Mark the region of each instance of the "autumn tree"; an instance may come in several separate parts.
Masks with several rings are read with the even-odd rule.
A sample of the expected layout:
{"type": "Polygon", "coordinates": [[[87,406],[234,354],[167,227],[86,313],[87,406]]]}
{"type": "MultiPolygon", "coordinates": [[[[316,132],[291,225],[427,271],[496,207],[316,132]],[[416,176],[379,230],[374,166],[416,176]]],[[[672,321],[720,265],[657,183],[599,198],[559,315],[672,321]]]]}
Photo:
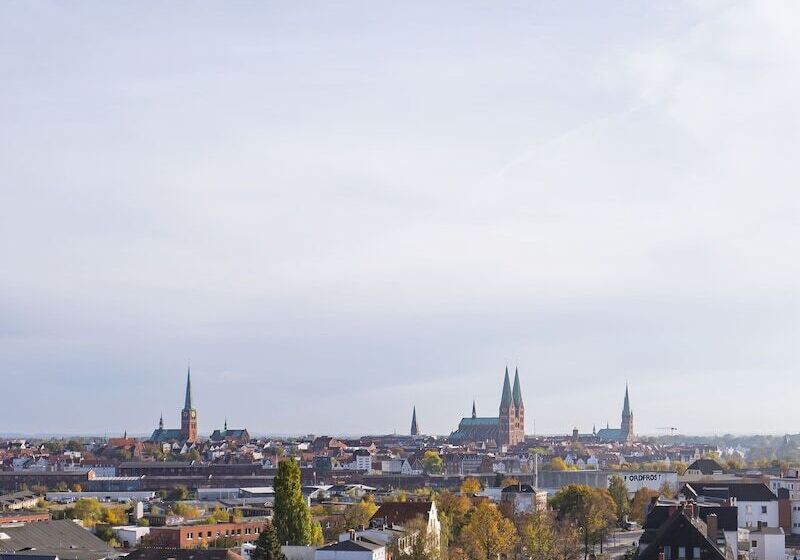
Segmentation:
{"type": "Polygon", "coordinates": [[[343,514],[344,527],[347,529],[355,529],[369,525],[370,520],[378,508],[375,504],[373,500],[365,500],[351,505],[346,508],[343,514]]]}
{"type": "Polygon", "coordinates": [[[560,519],[573,522],[582,533],[584,545],[584,558],[588,557],[590,547],[599,542],[602,549],[604,539],[613,525],[616,519],[614,502],[607,490],[594,488],[587,485],[570,485],[558,490],[552,501],[552,506],[558,510],[560,519]]]}
{"type": "Polygon", "coordinates": [[[652,498],[659,496],[659,492],[645,487],[643,487],[636,491],[633,498],[631,506],[631,516],[632,520],[640,524],[643,524],[647,513],[647,510],[651,502],[652,498]]]}
{"type": "Polygon", "coordinates": [[[443,461],[438,452],[433,450],[429,450],[424,452],[423,461],[423,469],[426,474],[441,474],[443,469],[443,461]]]}
{"type": "Polygon", "coordinates": [[[551,512],[537,512],[525,518],[520,531],[520,540],[525,552],[530,560],[551,560],[557,556],[557,546],[555,534],[554,521],[551,512]]]}
{"type": "Polygon", "coordinates": [[[312,534],[312,522],[308,506],[302,493],[300,468],[294,459],[285,459],[278,464],[278,471],[274,479],[274,486],[275,496],[273,510],[273,519],[279,542],[291,545],[310,545],[312,534]]]}
{"type": "Polygon", "coordinates": [[[457,541],[464,526],[468,521],[467,516],[471,509],[472,505],[469,499],[465,496],[461,495],[456,495],[446,490],[439,493],[435,499],[440,522],[442,526],[442,536],[446,544],[452,543],[457,541]]]}
{"type": "Polygon", "coordinates": [[[552,458],[550,462],[550,469],[554,471],[564,471],[569,469],[563,458],[557,456],[552,458]]]}
{"type": "Polygon", "coordinates": [[[461,483],[460,490],[463,494],[474,494],[481,491],[482,487],[480,482],[477,478],[473,477],[468,477],[461,483]]]}
{"type": "Polygon", "coordinates": [[[628,497],[628,490],[622,477],[613,474],[609,479],[609,483],[608,492],[615,504],[616,508],[616,514],[618,522],[622,522],[624,518],[630,511],[630,503],[628,497]]]}
{"type": "Polygon", "coordinates": [[[466,555],[470,560],[496,560],[499,555],[509,554],[514,548],[517,538],[516,530],[513,523],[501,514],[499,510],[495,505],[488,502],[481,502],[475,509],[468,524],[462,530],[460,539],[466,555]]]}

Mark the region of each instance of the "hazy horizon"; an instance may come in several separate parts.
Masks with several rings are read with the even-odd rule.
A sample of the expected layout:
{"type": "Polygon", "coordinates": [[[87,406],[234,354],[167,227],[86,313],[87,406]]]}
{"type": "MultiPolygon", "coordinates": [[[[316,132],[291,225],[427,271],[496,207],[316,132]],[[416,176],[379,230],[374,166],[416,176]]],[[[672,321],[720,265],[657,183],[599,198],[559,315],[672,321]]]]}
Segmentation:
{"type": "Polygon", "coordinates": [[[0,165],[4,171],[0,191],[0,385],[6,398],[0,413],[0,432],[150,433],[163,411],[166,427],[178,427],[188,360],[202,435],[227,424],[271,433],[407,433],[415,404],[423,433],[448,434],[476,400],[479,416],[497,414],[504,368],[519,366],[528,432],[559,433],[618,425],[627,381],[637,433],[658,434],[660,426],[676,426],[680,432],[793,433],[800,419],[793,395],[799,366],[800,191],[796,186],[800,133],[800,4],[788,2],[558,3],[405,2],[161,4],[40,1],[0,4],[0,165]]]}

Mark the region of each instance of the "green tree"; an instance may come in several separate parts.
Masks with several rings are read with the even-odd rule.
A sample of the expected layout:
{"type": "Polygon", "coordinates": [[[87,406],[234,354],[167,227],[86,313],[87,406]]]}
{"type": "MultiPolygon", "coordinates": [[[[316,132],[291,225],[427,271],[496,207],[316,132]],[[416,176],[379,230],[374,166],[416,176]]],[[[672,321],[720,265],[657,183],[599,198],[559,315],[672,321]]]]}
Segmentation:
{"type": "Polygon", "coordinates": [[[501,555],[506,555],[513,551],[517,537],[516,530],[513,523],[508,519],[504,517],[496,506],[488,502],[481,502],[475,509],[468,524],[462,530],[460,539],[466,555],[471,560],[495,560],[501,555]]]}
{"type": "Polygon", "coordinates": [[[423,461],[423,469],[425,473],[432,474],[438,474],[442,473],[443,467],[443,461],[437,451],[429,450],[424,452],[423,461]]]}
{"type": "Polygon", "coordinates": [[[305,499],[302,494],[300,469],[295,459],[288,459],[280,462],[278,466],[278,471],[273,481],[275,496],[273,511],[273,519],[279,542],[291,545],[310,545],[312,534],[312,525],[310,512],[305,499]]]}
{"type": "Polygon", "coordinates": [[[255,543],[256,548],[251,551],[251,560],[285,560],[285,557],[281,550],[281,545],[275,528],[272,523],[267,522],[255,543]]]}
{"type": "Polygon", "coordinates": [[[521,542],[525,549],[529,560],[551,560],[558,556],[558,551],[552,515],[550,512],[536,512],[525,519],[520,531],[520,536],[521,542]]]}
{"type": "Polygon", "coordinates": [[[344,527],[347,529],[357,529],[368,524],[370,520],[378,508],[372,500],[366,500],[351,505],[346,508],[343,514],[344,527]]]}
{"type": "Polygon", "coordinates": [[[312,546],[320,546],[324,544],[324,535],[322,527],[320,523],[316,521],[312,521],[309,542],[308,544],[312,546]]]}
{"type": "Polygon", "coordinates": [[[616,513],[618,522],[622,522],[624,518],[630,511],[630,504],[628,498],[628,490],[621,476],[616,475],[612,475],[609,480],[609,484],[608,491],[616,506],[616,513]]]}
{"type": "Polygon", "coordinates": [[[184,485],[179,484],[174,487],[169,494],[170,499],[178,501],[187,500],[189,496],[189,492],[188,488],[184,485]]]}

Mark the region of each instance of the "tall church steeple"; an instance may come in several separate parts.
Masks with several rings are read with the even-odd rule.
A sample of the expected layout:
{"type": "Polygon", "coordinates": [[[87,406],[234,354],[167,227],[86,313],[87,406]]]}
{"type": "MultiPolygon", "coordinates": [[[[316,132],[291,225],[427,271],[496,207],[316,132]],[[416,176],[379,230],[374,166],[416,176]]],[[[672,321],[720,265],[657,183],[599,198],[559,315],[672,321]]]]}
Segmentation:
{"type": "Polygon", "coordinates": [[[515,368],[515,374],[513,386],[513,390],[512,394],[515,407],[519,408],[519,407],[523,406],[519,377],[518,368],[515,368]]]}
{"type": "Polygon", "coordinates": [[[181,413],[181,432],[186,441],[192,443],[197,442],[197,413],[193,405],[192,399],[190,367],[187,367],[187,374],[185,398],[185,402],[184,407],[181,413]]]}
{"type": "Polygon", "coordinates": [[[185,401],[184,410],[190,410],[193,408],[192,403],[191,380],[190,369],[190,365],[187,369],[187,377],[185,395],[185,401]]]}
{"type": "Polygon", "coordinates": [[[476,410],[476,405],[475,400],[473,400],[472,407],[472,411],[471,415],[473,419],[477,417],[476,410]]]}
{"type": "Polygon", "coordinates": [[[415,406],[414,406],[412,414],[412,420],[411,424],[410,435],[415,436],[421,435],[420,434],[419,427],[417,421],[416,410],[415,406]]]}
{"type": "Polygon", "coordinates": [[[631,442],[634,437],[634,430],[633,415],[630,404],[628,385],[626,382],[626,387],[622,413],[621,418],[621,430],[623,438],[627,442],[631,442]]]}

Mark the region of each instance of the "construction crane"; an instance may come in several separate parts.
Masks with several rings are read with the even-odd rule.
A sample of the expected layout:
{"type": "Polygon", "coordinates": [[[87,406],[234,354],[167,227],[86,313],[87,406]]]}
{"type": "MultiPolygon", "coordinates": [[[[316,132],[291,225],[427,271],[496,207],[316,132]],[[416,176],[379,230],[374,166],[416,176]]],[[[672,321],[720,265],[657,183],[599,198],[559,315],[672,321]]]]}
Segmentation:
{"type": "Polygon", "coordinates": [[[677,427],[660,427],[656,429],[663,430],[668,430],[670,431],[670,435],[675,435],[675,434],[678,429],[677,427]]]}

